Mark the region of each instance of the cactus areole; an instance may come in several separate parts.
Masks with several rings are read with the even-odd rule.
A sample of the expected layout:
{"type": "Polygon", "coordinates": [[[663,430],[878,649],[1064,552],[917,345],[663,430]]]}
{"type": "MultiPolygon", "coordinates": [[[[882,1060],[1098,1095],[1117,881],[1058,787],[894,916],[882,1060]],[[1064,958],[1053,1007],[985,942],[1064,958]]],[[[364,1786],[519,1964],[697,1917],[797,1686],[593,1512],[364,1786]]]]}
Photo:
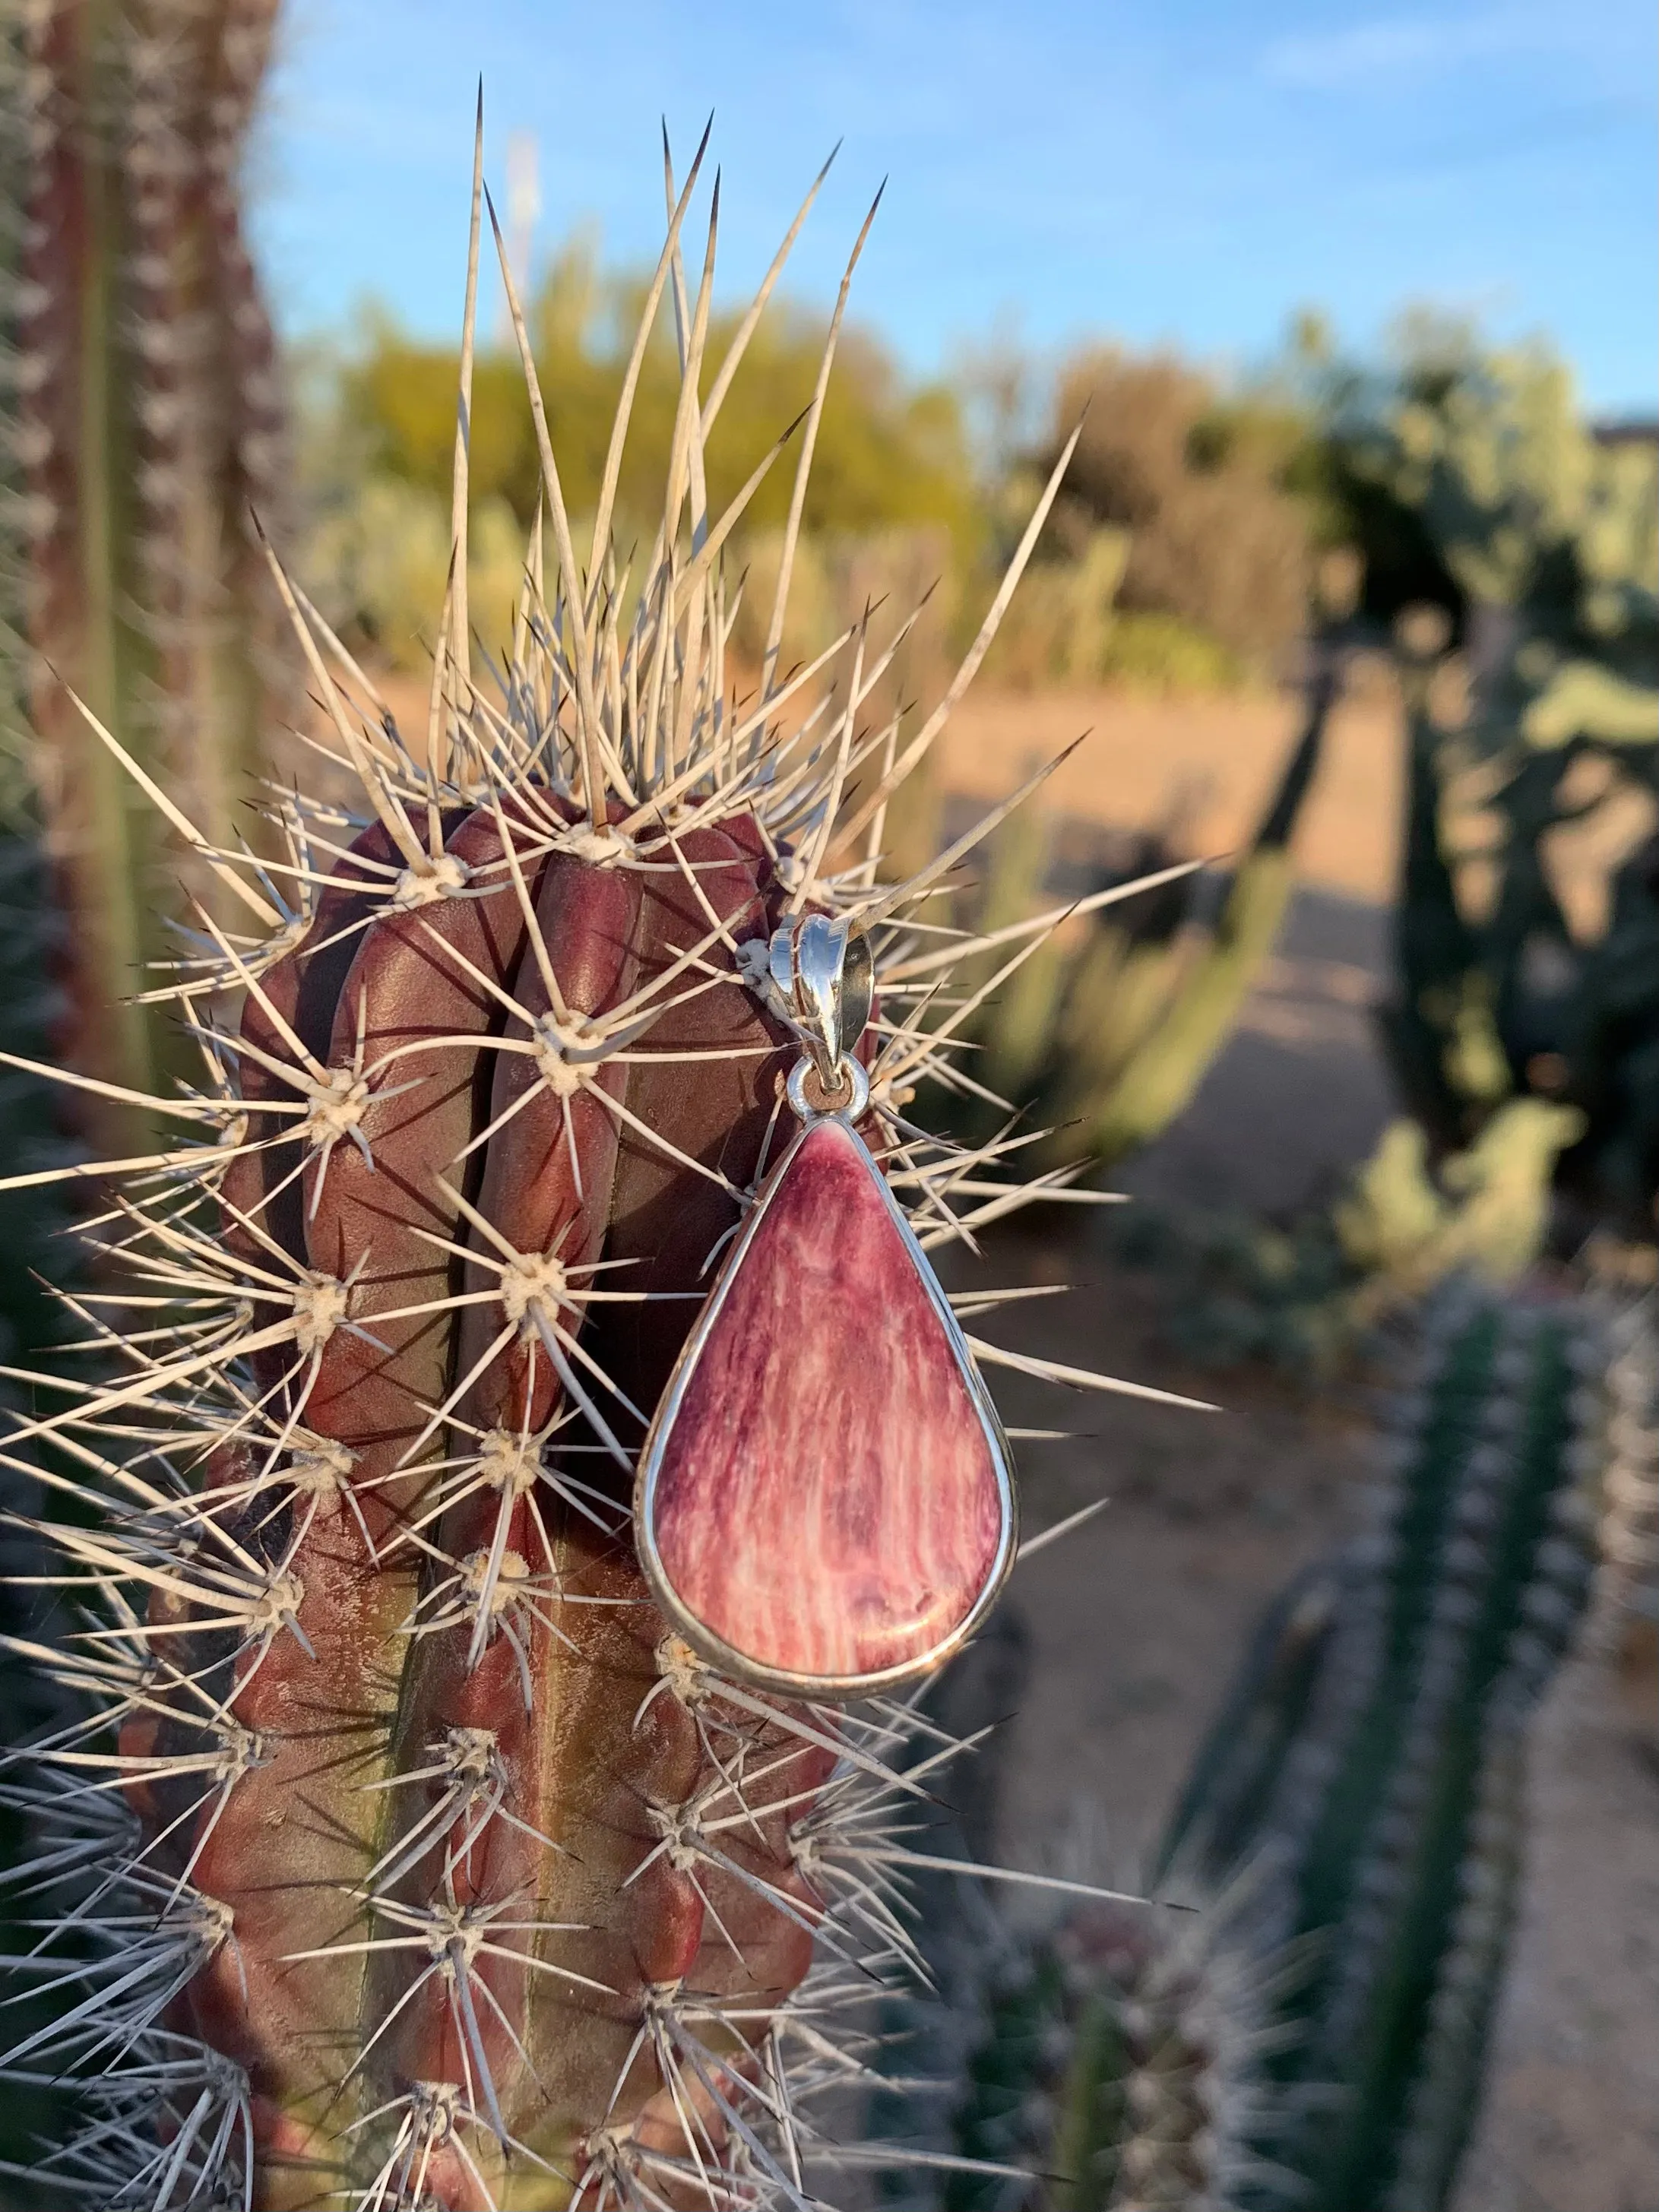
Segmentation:
{"type": "MultiPolygon", "coordinates": [[[[718,518],[706,511],[704,447],[755,320],[705,362],[713,247],[694,296],[678,250],[696,166],[673,208],[635,359],[672,289],[684,370],[654,549],[628,586],[610,552],[629,377],[584,568],[576,556],[521,315],[507,283],[541,448],[544,505],[526,547],[522,608],[487,689],[475,676],[465,594],[466,443],[482,187],[476,182],[456,465],[456,554],[422,740],[407,742],[362,670],[272,560],[327,726],[317,742],[356,796],[275,803],[285,862],[215,846],[147,783],[239,912],[236,929],[204,915],[176,991],[204,1074],[188,1096],[140,1102],[179,1130],[166,1150],[112,1165],[90,1317],[97,1366],[15,1431],[52,1487],[78,1500],[53,1526],[74,1618],[31,1654],[78,1703],[12,1792],[42,1831],[27,1875],[58,1920],[29,1966],[60,1998],[9,2063],[79,2082],[88,2124],[40,2170],[94,2204],[406,2212],[805,2204],[834,2161],[813,2102],[862,2078],[858,2008],[916,1963],[903,1903],[908,1822],[953,1746],[884,1690],[934,1667],[981,1620],[1014,1554],[1009,1449],[974,1361],[1015,1358],[963,1333],[925,1251],[1066,1182],[1009,1177],[1024,1133],[962,1151],[907,1118],[919,1081],[962,1082],[952,1047],[984,992],[939,999],[954,963],[994,948],[941,922],[939,885],[1006,806],[902,884],[881,879],[886,809],[983,657],[1012,575],[948,692],[916,730],[859,719],[904,631],[878,650],[867,617],[805,669],[781,654],[791,526],[765,666],[741,696],[729,678],[724,543],[764,470],[718,518]]],[[[1042,941],[1059,912],[998,933],[1000,980],[1042,941]]],[[[794,462],[796,524],[842,308],[794,462]]],[[[1060,480],[1055,471],[1014,563],[1028,559],[1060,480]]]]}

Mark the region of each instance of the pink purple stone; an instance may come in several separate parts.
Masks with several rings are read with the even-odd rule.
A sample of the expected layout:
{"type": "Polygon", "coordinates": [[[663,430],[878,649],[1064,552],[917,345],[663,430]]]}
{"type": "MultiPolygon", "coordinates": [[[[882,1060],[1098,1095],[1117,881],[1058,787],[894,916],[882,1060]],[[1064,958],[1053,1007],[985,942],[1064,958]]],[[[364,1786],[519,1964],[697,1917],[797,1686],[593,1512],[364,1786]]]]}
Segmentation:
{"type": "Polygon", "coordinates": [[[1008,1513],[996,1453],[975,1394],[863,1145],[844,1124],[826,1120],[808,1127],[738,1260],[661,1445],[651,1516],[656,1553],[669,1584],[690,1613],[741,1656],[772,1672],[842,1680],[919,1664],[954,1634],[980,1601],[1003,1553],[1008,1513]]]}

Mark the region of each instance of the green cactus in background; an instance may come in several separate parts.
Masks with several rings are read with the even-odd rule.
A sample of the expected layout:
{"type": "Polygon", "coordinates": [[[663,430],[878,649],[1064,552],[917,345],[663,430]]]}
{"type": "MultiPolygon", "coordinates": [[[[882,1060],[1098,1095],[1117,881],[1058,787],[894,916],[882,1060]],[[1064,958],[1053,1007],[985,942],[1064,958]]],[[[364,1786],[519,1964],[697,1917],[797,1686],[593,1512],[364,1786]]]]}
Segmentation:
{"type": "Polygon", "coordinates": [[[950,2212],[1444,2212],[1471,2129],[1524,1860],[1528,1718],[1577,1625],[1594,1574],[1594,1474],[1600,1462],[1595,1340],[1577,1313],[1458,1288],[1443,1292],[1425,1317],[1419,1370],[1395,1409],[1389,1471],[1359,1540],[1300,1574],[1267,1610],[1183,1790],[1153,1869],[1153,1894],[1192,1909],[1133,1917],[1091,1906],[1041,1941],[1003,1936],[1004,1956],[982,1972],[981,2021],[954,2108],[954,2148],[975,2170],[946,2174],[940,2194],[950,2212]]]}
{"type": "Polygon", "coordinates": [[[282,421],[273,343],[244,242],[236,198],[240,156],[270,46],[276,0],[40,1],[4,10],[3,115],[10,191],[3,307],[9,359],[3,423],[18,495],[4,576],[12,690],[28,711],[21,770],[40,790],[48,841],[73,924],[74,1054],[106,1080],[146,1091],[179,1050],[159,1012],[130,1003],[152,964],[178,953],[155,916],[172,903],[167,879],[179,873],[209,911],[222,908],[222,886],[152,808],[76,708],[72,690],[217,847],[235,849],[287,692],[278,605],[249,521],[252,506],[274,525],[283,508],[282,421]]]}
{"type": "Polygon", "coordinates": [[[1007,1960],[993,1977],[951,2126],[957,2153],[969,2166],[947,2173],[940,2192],[945,2212],[1016,2212],[1022,2207],[1052,2206],[1054,2212],[1227,2212],[1254,2178],[1271,2177],[1273,2166],[1254,2147],[1273,2125],[1262,2064],[1272,2043],[1271,1981],[1231,1938],[1225,1903],[1194,1914],[1087,1907],[1033,1945],[1006,1942],[1007,1960]]]}
{"type": "Polygon", "coordinates": [[[1583,1114],[1534,1096],[1505,1100],[1465,1151],[1448,1156],[1431,1174],[1425,1132],[1408,1117],[1391,1122],[1333,1211],[1333,1225],[1343,1252],[1362,1277],[1347,1299],[1350,1324],[1365,1322],[1421,1295],[1449,1276],[1465,1272],[1491,1286],[1505,1287],[1521,1281],[1543,1253],[1549,1228],[1552,1175],[1561,1151],[1583,1133],[1583,1114]]]}
{"type": "Polygon", "coordinates": [[[1277,939],[1295,883],[1291,841],[1318,766],[1330,714],[1340,691],[1340,669],[1333,654],[1318,651],[1309,680],[1304,725],[1247,852],[1234,872],[1206,940],[1175,981],[1174,987],[1123,1061],[1113,1070],[1091,1064],[1091,1009],[1079,1004],[1073,1018],[1076,1073],[1060,1091],[1055,1115],[1074,1132],[1067,1142],[1105,1161],[1115,1158],[1160,1133],[1192,1100],[1205,1073],[1231,1032],[1246,997],[1277,939]]]}
{"type": "Polygon", "coordinates": [[[1599,1643],[1614,1658],[1626,1679],[1639,1724],[1649,1733],[1659,1731],[1659,1295],[1650,1287],[1640,1295],[1617,1297],[1609,1321],[1607,1458],[1603,1486],[1595,1626],[1599,1643]]]}
{"type": "Polygon", "coordinates": [[[1552,835],[1637,793],[1650,804],[1659,787],[1659,452],[1638,441],[1597,442],[1577,412],[1565,370],[1540,350],[1483,356],[1465,333],[1426,331],[1392,386],[1360,382],[1339,410],[1335,434],[1350,470],[1418,531],[1442,567],[1470,682],[1469,713],[1450,726],[1434,710],[1435,679],[1450,632],[1419,617],[1402,625],[1400,660],[1406,703],[1407,801],[1395,926],[1395,984],[1383,1035],[1407,1103],[1438,1150],[1462,1150],[1507,1099],[1531,1093],[1582,1109],[1584,1125],[1563,1149],[1559,1182],[1580,1206],[1651,1239],[1659,1176],[1659,846],[1650,836],[1615,871],[1606,929],[1589,939],[1576,933],[1553,887],[1547,856],[1552,835]],[[1497,884],[1485,897],[1446,836],[1446,814],[1455,801],[1480,806],[1491,831],[1480,840],[1497,884]]]}
{"type": "MultiPolygon", "coordinates": [[[[1341,676],[1336,650],[1316,645],[1306,688],[1304,720],[1260,823],[1209,921],[1197,920],[1192,898],[1194,865],[1175,862],[1156,838],[1139,840],[1127,872],[1048,917],[1052,926],[1013,968],[981,963],[985,1003],[973,1030],[983,1059],[959,1090],[970,1123],[1019,1104],[1051,1126],[1046,1155],[1061,1164],[1111,1162],[1157,1136],[1187,1107],[1232,1029],[1245,999],[1277,939],[1295,883],[1290,846],[1320,761],[1341,676]],[[1127,884],[1154,879],[1127,900],[1127,884]]],[[[975,926],[989,939],[1012,934],[1042,903],[1050,857],[1049,830],[1040,816],[1014,817],[999,836],[975,926]]]]}
{"type": "Polygon", "coordinates": [[[1522,1859],[1528,1717],[1575,1631],[1592,1577],[1599,1401],[1587,1383],[1597,1356],[1583,1323],[1565,1308],[1522,1305],[1456,1289],[1427,1316],[1420,1373],[1395,1410],[1389,1472],[1374,1501],[1370,1532],[1335,1561],[1302,1579],[1270,1614],[1196,1765],[1164,1844],[1159,1877],[1189,1869],[1208,1885],[1252,1860],[1266,1869],[1249,1939],[1261,1957],[1304,1941],[1313,1947],[1307,1968],[1275,2008],[1287,2041],[1268,2069],[1293,2123],[1267,2146],[1296,2183],[1252,2185],[1247,2204],[1332,2212],[1435,2212],[1448,2203],[1474,2112],[1522,1859]]]}

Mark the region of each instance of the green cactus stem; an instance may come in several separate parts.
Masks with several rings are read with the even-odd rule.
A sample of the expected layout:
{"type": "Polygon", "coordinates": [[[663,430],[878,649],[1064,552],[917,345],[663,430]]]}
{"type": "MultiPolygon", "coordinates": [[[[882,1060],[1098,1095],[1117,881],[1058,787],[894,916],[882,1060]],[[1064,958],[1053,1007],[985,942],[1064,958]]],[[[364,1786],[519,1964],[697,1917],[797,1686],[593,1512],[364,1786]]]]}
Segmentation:
{"type": "Polygon", "coordinates": [[[965,2088],[953,2116],[954,2142],[966,2166],[946,2175],[940,2195],[948,2212],[1014,2212],[1017,2207],[1054,2207],[1054,2212],[1227,2212],[1249,2183],[1274,2171],[1251,2145],[1273,2126],[1262,2063],[1273,2039],[1267,2004],[1270,1980],[1229,1936],[1230,1908],[1224,1899],[1197,1913],[1156,1915],[1088,1906],[1036,1944],[1007,1942],[1008,1956],[983,2003],[981,2037],[968,2062],[965,2088]]]}
{"type": "Polygon", "coordinates": [[[1074,1146],[1109,1163],[1158,1134],[1187,1106],[1232,1028],[1245,998],[1275,942],[1294,886],[1291,838],[1318,765],[1340,682],[1335,656],[1321,652],[1309,679],[1304,723],[1250,845],[1232,877],[1208,943],[1179,981],[1156,1019],[1104,1091],[1090,1080],[1086,1050],[1073,1089],[1062,1089],[1055,1114],[1063,1125],[1075,1121],[1074,1146]]]}
{"type": "MultiPolygon", "coordinates": [[[[1036,1103],[1055,1127],[1046,1157],[1072,1169],[1113,1161],[1158,1135],[1188,1103],[1233,1028],[1241,1006],[1277,939],[1295,883],[1290,844],[1316,772],[1340,680],[1335,647],[1320,644],[1308,680],[1304,721],[1249,847],[1231,878],[1212,924],[1187,926],[1192,862],[1157,870],[1157,890],[1121,915],[1113,910],[1137,888],[1133,879],[1112,883],[1043,919],[1065,925],[1060,933],[1023,944],[1018,963],[988,963],[975,995],[986,1001],[975,1030],[985,1048],[975,1088],[957,1079],[958,1119],[970,1127],[1018,1103],[1036,1103]]],[[[977,926],[988,939],[1009,938],[1009,922],[1039,902],[1049,843],[1041,820],[1012,823],[998,842],[977,926]]]]}

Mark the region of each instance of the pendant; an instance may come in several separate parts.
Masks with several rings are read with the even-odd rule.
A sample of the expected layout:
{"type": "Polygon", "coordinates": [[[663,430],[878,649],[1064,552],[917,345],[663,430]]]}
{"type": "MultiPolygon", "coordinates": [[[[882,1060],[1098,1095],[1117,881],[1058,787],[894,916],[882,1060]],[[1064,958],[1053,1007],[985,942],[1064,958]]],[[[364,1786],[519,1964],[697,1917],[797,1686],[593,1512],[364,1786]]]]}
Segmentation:
{"type": "Polygon", "coordinates": [[[635,1488],[636,1547],[653,1596],[687,1644],[734,1679],[797,1697],[847,1698],[890,1687],[933,1670],[981,1622],[1012,1561],[1016,1521],[1010,1454],[997,1414],[937,1278],[856,1126],[868,1107],[868,1078],[851,1051],[870,1014],[871,971],[868,943],[843,923],[813,915],[780,929],[769,947],[773,993],[807,1047],[787,1087],[799,1127],[757,1195],[672,1376],[645,1443],[635,1488]]]}

